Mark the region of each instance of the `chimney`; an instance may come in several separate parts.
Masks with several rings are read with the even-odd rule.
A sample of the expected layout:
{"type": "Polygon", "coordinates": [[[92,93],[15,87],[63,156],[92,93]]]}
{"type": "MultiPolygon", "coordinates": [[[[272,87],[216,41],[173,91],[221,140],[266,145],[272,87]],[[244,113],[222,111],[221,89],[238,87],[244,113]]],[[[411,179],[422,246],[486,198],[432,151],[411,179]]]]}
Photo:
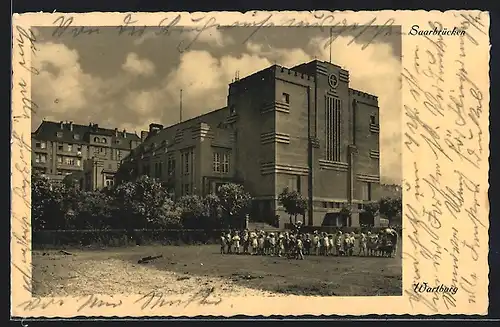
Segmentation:
{"type": "Polygon", "coordinates": [[[114,129],[115,133],[115,137],[118,137],[118,129],[116,128],[114,129]]]}
{"type": "Polygon", "coordinates": [[[144,142],[147,137],[148,137],[149,133],[150,132],[145,131],[141,131],[141,142],[144,142]]]}
{"type": "Polygon", "coordinates": [[[60,129],[62,130],[64,127],[64,122],[62,121],[60,121],[60,129]]]}
{"type": "Polygon", "coordinates": [[[73,131],[73,123],[71,120],[69,123],[69,130],[72,131],[73,131]]]}
{"type": "Polygon", "coordinates": [[[123,131],[123,138],[126,138],[127,137],[127,133],[125,129],[123,131]]]}
{"type": "Polygon", "coordinates": [[[149,126],[149,131],[150,135],[151,133],[155,133],[163,129],[163,125],[154,123],[151,123],[149,126]]]}

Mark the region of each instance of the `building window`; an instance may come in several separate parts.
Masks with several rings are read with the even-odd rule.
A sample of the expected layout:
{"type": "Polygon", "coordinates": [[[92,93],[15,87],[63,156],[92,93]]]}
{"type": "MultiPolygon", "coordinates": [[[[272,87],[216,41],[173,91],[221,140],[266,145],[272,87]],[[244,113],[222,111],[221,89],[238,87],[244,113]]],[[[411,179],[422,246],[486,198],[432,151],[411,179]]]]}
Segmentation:
{"type": "Polygon", "coordinates": [[[60,164],[64,163],[63,162],[63,157],[61,156],[57,156],[57,162],[60,164]]]}
{"type": "Polygon", "coordinates": [[[100,141],[98,137],[95,137],[94,140],[94,142],[99,143],[100,141]]]}
{"type": "Polygon", "coordinates": [[[341,145],[340,141],[341,121],[341,100],[330,96],[326,96],[326,111],[325,115],[326,133],[326,160],[333,161],[340,161],[340,153],[341,145]]]}
{"type": "Polygon", "coordinates": [[[370,118],[370,124],[376,124],[376,119],[375,115],[371,115],[370,118]]]}
{"type": "Polygon", "coordinates": [[[63,132],[57,132],[56,134],[57,138],[62,138],[63,136],[63,132]]]}
{"type": "Polygon", "coordinates": [[[167,161],[167,172],[169,176],[173,176],[175,173],[175,160],[173,156],[174,155],[169,155],[167,161]]]}
{"type": "Polygon", "coordinates": [[[287,93],[283,93],[282,96],[282,102],[286,103],[287,104],[291,103],[290,102],[290,95],[287,93]]]}
{"type": "Polygon", "coordinates": [[[189,195],[191,190],[190,189],[190,184],[183,184],[183,195],[189,195]]]}
{"type": "Polygon", "coordinates": [[[75,160],[73,158],[67,157],[66,157],[64,161],[65,164],[68,165],[73,165],[71,166],[75,165],[75,160]]]}
{"type": "Polygon", "coordinates": [[[161,163],[157,162],[155,162],[154,167],[154,174],[155,178],[161,178],[161,163]]]}
{"type": "Polygon", "coordinates": [[[230,167],[230,153],[224,153],[223,156],[222,169],[222,173],[226,174],[229,173],[230,167]]]}
{"type": "Polygon", "coordinates": [[[363,182],[362,184],[361,191],[361,199],[364,201],[371,201],[372,197],[371,192],[371,183],[367,182],[363,182]]]}
{"type": "Polygon", "coordinates": [[[105,182],[106,187],[110,187],[114,185],[114,182],[113,177],[107,176],[106,175],[105,182]]]}
{"type": "Polygon", "coordinates": [[[72,152],[73,150],[73,145],[72,144],[68,144],[67,147],[67,152],[72,152]]]}
{"type": "Polygon", "coordinates": [[[80,135],[78,134],[74,134],[74,139],[76,140],[80,140],[80,135]]]}
{"type": "Polygon", "coordinates": [[[106,154],[106,148],[102,147],[100,147],[99,152],[104,155],[106,154]]]}
{"type": "Polygon", "coordinates": [[[192,151],[187,151],[182,153],[181,156],[182,166],[184,176],[185,175],[190,175],[191,173],[193,157],[193,151],[191,150],[192,151]]]}
{"type": "Polygon", "coordinates": [[[214,152],[213,157],[213,171],[216,172],[220,172],[221,157],[220,153],[216,152],[214,152]]]}
{"type": "Polygon", "coordinates": [[[82,151],[82,146],[81,145],[77,145],[77,151],[80,152],[82,151]]]}
{"type": "Polygon", "coordinates": [[[58,149],[59,151],[63,151],[64,147],[65,146],[61,143],[58,144],[58,149]]]}
{"type": "Polygon", "coordinates": [[[36,154],[35,157],[35,162],[38,163],[46,163],[47,157],[45,154],[36,154]]]}
{"type": "Polygon", "coordinates": [[[41,148],[41,142],[36,142],[35,145],[36,148],[41,148]]]}
{"type": "Polygon", "coordinates": [[[214,152],[213,155],[213,172],[226,174],[230,172],[230,165],[231,153],[227,152],[214,152]]]}
{"type": "Polygon", "coordinates": [[[295,191],[300,192],[301,185],[300,182],[300,175],[288,175],[287,188],[291,191],[295,191]]]}
{"type": "Polygon", "coordinates": [[[81,165],[81,159],[76,159],[76,166],[80,167],[81,165]]]}
{"type": "Polygon", "coordinates": [[[106,138],[102,138],[101,142],[104,144],[108,143],[107,142],[106,138]]]}

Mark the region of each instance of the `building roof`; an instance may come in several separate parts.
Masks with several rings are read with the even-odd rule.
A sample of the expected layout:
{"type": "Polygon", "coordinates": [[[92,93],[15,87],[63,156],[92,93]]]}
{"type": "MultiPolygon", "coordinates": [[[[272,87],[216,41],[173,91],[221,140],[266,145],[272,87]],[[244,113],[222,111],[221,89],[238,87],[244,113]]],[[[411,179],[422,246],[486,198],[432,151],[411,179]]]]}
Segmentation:
{"type": "MultiPolygon", "coordinates": [[[[135,141],[140,141],[140,137],[134,133],[130,133],[113,129],[99,127],[97,124],[81,125],[72,123],[72,131],[69,127],[71,123],[63,122],[63,127],[61,130],[61,122],[43,121],[34,133],[31,136],[37,140],[46,141],[52,141],[68,143],[81,143],[86,144],[89,140],[85,138],[88,134],[108,136],[112,137],[114,140],[135,141]],[[80,139],[76,140],[73,136],[77,134],[80,135],[80,139]],[[62,137],[57,137],[57,132],[63,132],[62,137]]],[[[120,142],[120,144],[113,143],[113,147],[120,148],[129,148],[126,142],[120,142]]]]}

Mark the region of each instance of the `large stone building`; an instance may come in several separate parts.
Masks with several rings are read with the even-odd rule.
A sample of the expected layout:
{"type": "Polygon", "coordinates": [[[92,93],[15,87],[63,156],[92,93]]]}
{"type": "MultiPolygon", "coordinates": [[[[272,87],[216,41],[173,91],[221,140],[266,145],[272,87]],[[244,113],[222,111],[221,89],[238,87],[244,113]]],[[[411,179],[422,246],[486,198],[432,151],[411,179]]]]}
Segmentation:
{"type": "Polygon", "coordinates": [[[229,182],[241,182],[254,198],[252,218],[272,222],[276,215],[280,216],[281,226],[288,221],[288,217],[279,204],[277,198],[285,187],[298,191],[309,201],[309,209],[304,222],[309,225],[359,226],[359,214],[365,204],[378,199],[380,190],[379,163],[379,110],[377,96],[349,88],[349,72],[334,64],[315,60],[289,69],[275,65],[233,82],[229,87],[226,107],[166,128],[157,124],[152,124],[149,131],[140,135],[145,141],[126,158],[127,165],[123,165],[135,176],[145,174],[173,183],[176,195],[193,194],[203,195],[216,190],[218,185],[229,182]],[[338,213],[343,206],[351,206],[353,215],[344,221],[338,213]]]}
{"type": "Polygon", "coordinates": [[[80,187],[87,190],[93,190],[112,185],[114,181],[114,175],[117,170],[122,159],[126,157],[140,142],[140,138],[134,133],[129,133],[124,130],[100,128],[98,124],[80,125],[69,122],[59,122],[43,121],[32,135],[32,170],[43,174],[53,181],[60,182],[69,177],[78,182],[80,187]]]}

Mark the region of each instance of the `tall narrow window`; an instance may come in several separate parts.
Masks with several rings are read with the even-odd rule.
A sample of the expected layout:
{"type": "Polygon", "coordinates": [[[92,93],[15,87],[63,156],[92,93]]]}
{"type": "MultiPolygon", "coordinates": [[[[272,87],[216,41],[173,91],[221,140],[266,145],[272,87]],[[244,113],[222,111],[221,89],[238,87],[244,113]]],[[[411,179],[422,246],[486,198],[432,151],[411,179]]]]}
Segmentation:
{"type": "Polygon", "coordinates": [[[357,134],[356,130],[357,126],[356,125],[357,108],[357,101],[354,99],[352,103],[352,119],[353,119],[352,123],[352,127],[353,131],[352,132],[352,136],[353,144],[356,145],[356,134],[357,134]]]}
{"type": "Polygon", "coordinates": [[[291,103],[290,102],[290,95],[287,93],[283,93],[282,96],[282,102],[286,103],[287,104],[291,103]]]}
{"type": "Polygon", "coordinates": [[[168,157],[167,164],[167,168],[168,174],[169,176],[173,176],[175,172],[175,160],[173,154],[170,154],[168,157]]]}
{"type": "Polygon", "coordinates": [[[371,183],[367,182],[364,182],[360,185],[362,186],[361,191],[361,199],[365,201],[371,201],[372,197],[371,191],[371,183]]]}
{"type": "Polygon", "coordinates": [[[333,161],[340,161],[340,151],[341,147],[340,143],[341,127],[341,100],[330,96],[325,96],[326,108],[325,116],[326,144],[326,160],[333,161]]]}
{"type": "Polygon", "coordinates": [[[213,155],[213,171],[216,172],[220,172],[221,168],[221,157],[219,152],[214,152],[213,155]]]}
{"type": "Polygon", "coordinates": [[[194,154],[193,150],[186,150],[188,151],[183,151],[181,154],[181,173],[184,175],[192,175],[193,164],[193,160],[194,154]]]}
{"type": "Polygon", "coordinates": [[[226,174],[229,173],[230,169],[230,153],[224,153],[223,156],[222,169],[222,173],[226,174]]]}

